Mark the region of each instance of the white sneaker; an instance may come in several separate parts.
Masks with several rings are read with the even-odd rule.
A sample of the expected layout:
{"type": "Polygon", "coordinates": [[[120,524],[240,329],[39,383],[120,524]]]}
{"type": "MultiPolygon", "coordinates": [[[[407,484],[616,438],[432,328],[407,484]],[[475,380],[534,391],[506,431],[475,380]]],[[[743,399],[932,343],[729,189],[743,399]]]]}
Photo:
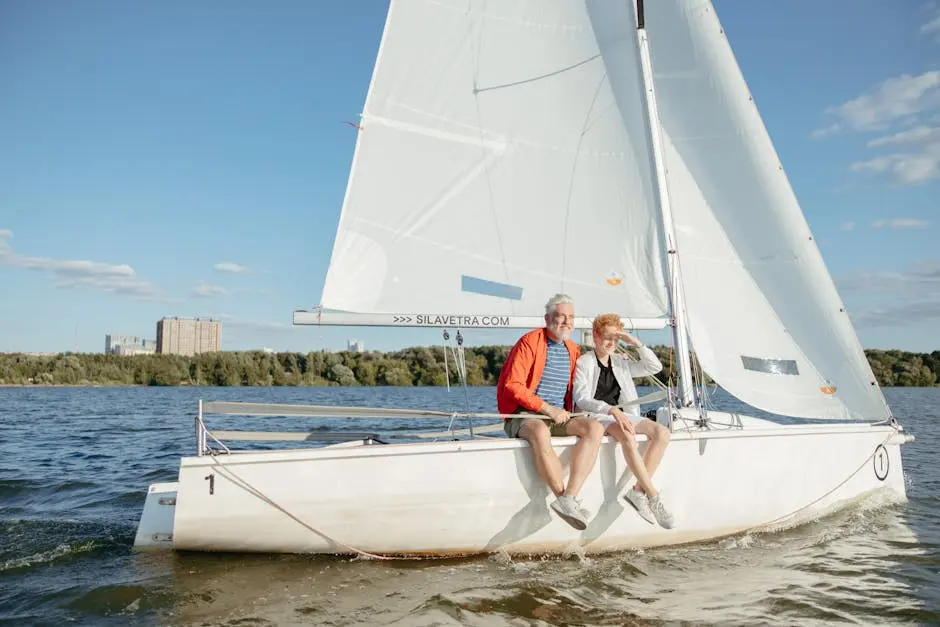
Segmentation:
{"type": "Polygon", "coordinates": [[[650,508],[650,501],[645,493],[632,488],[627,491],[624,498],[629,504],[635,508],[639,516],[651,524],[655,524],[657,520],[650,508]]]}
{"type": "Polygon", "coordinates": [[[584,530],[587,526],[588,511],[582,508],[580,499],[568,495],[564,495],[559,497],[551,504],[551,508],[566,522],[574,528],[580,531],[584,530]]]}
{"type": "Polygon", "coordinates": [[[671,529],[674,524],[674,520],[672,514],[666,510],[659,493],[650,499],[649,500],[649,508],[659,525],[666,529],[671,529]]]}

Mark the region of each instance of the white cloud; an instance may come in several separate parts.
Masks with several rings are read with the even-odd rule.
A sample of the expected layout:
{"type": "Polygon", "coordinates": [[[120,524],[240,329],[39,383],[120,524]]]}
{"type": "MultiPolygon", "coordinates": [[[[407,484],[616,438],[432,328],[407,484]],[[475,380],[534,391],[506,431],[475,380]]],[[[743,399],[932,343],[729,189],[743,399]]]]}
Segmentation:
{"type": "Polygon", "coordinates": [[[849,231],[854,230],[855,226],[855,222],[853,221],[847,221],[849,222],[845,222],[840,225],[840,230],[847,231],[849,231]]]}
{"type": "Polygon", "coordinates": [[[921,260],[910,265],[902,272],[860,272],[841,277],[837,281],[840,292],[847,293],[865,294],[864,298],[871,298],[876,294],[882,303],[870,305],[860,311],[850,313],[853,322],[860,327],[904,327],[914,324],[940,322],[940,260],[921,260]]]}
{"type": "Polygon", "coordinates": [[[227,296],[228,292],[222,287],[210,284],[201,281],[190,291],[193,296],[204,298],[211,298],[227,296]]]}
{"type": "Polygon", "coordinates": [[[933,180],[940,179],[940,153],[934,151],[918,154],[894,154],[851,164],[850,169],[856,172],[870,172],[887,174],[896,185],[904,186],[911,185],[921,185],[933,180]]]}
{"type": "Polygon", "coordinates": [[[904,274],[895,272],[878,272],[874,273],[866,272],[858,272],[853,274],[841,277],[837,281],[838,289],[845,292],[852,291],[862,291],[873,292],[893,290],[897,289],[907,283],[907,279],[904,274]]]}
{"type": "Polygon", "coordinates": [[[234,328],[255,331],[291,332],[305,328],[290,323],[266,321],[262,321],[240,318],[231,314],[217,313],[206,316],[213,319],[221,320],[227,328],[234,328]]]}
{"type": "Polygon", "coordinates": [[[885,228],[894,229],[911,229],[924,228],[928,227],[930,223],[928,221],[911,218],[899,218],[897,219],[883,219],[872,222],[872,227],[879,229],[885,228]]]}
{"type": "Polygon", "coordinates": [[[940,178],[940,115],[934,111],[940,107],[940,70],[930,70],[914,77],[907,74],[887,79],[869,91],[841,105],[827,109],[825,113],[838,117],[837,122],[812,132],[812,138],[822,138],[841,131],[889,131],[889,133],[867,141],[867,147],[874,149],[886,149],[892,151],[850,164],[850,171],[885,175],[893,184],[903,186],[920,185],[940,178]]]}
{"type": "Polygon", "coordinates": [[[940,287],[940,261],[936,260],[922,260],[912,264],[906,275],[911,280],[922,283],[930,283],[940,287]]]}
{"type": "Polygon", "coordinates": [[[940,300],[919,300],[900,303],[894,303],[885,307],[872,308],[855,315],[849,314],[855,324],[861,327],[888,327],[892,326],[901,327],[924,323],[940,323],[940,300]]]}
{"type": "Polygon", "coordinates": [[[214,267],[217,271],[229,273],[241,274],[250,272],[250,268],[231,262],[221,262],[214,265],[214,267]]]}
{"type": "Polygon", "coordinates": [[[897,152],[879,156],[869,160],[853,163],[849,169],[858,172],[866,172],[884,173],[897,185],[920,185],[940,178],[940,127],[923,125],[874,139],[868,142],[868,147],[899,147],[897,152]]]}
{"type": "Polygon", "coordinates": [[[929,143],[940,141],[940,127],[927,126],[923,125],[887,136],[880,137],[872,140],[867,143],[867,147],[877,147],[889,145],[903,145],[929,143]]]}
{"type": "Polygon", "coordinates": [[[234,319],[226,323],[229,326],[251,330],[264,331],[287,332],[294,332],[302,329],[304,327],[296,326],[292,324],[277,322],[234,319]]]}
{"type": "Polygon", "coordinates": [[[841,131],[841,127],[839,123],[834,123],[830,125],[822,128],[820,128],[815,130],[810,133],[810,137],[814,139],[819,139],[827,137],[836,134],[841,131]]]}
{"type": "Polygon", "coordinates": [[[0,265],[22,268],[35,271],[50,273],[56,280],[55,287],[63,289],[85,288],[133,297],[138,300],[157,301],[166,300],[154,285],[138,277],[132,267],[126,264],[112,264],[82,260],[66,260],[43,257],[32,257],[16,253],[6,240],[13,237],[12,231],[3,228],[0,232],[0,265]]]}
{"type": "Polygon", "coordinates": [[[837,282],[840,291],[849,292],[884,293],[885,304],[873,305],[857,313],[849,313],[855,325],[867,327],[886,326],[905,327],[914,324],[940,322],[940,260],[921,260],[910,265],[902,272],[860,272],[840,278],[837,282]]]}
{"type": "Polygon", "coordinates": [[[838,117],[838,122],[814,132],[824,135],[844,129],[865,131],[886,129],[890,123],[901,121],[940,106],[940,70],[931,70],[917,76],[905,74],[887,79],[868,92],[837,106],[826,109],[826,113],[838,117]]]}
{"type": "Polygon", "coordinates": [[[862,271],[840,277],[836,281],[840,291],[863,291],[876,292],[903,289],[922,296],[935,294],[940,297],[940,261],[934,260],[922,260],[911,264],[904,272],[870,272],[862,271]]]}
{"type": "Polygon", "coordinates": [[[933,6],[935,15],[920,27],[920,32],[926,35],[933,36],[936,42],[940,42],[940,10],[936,10],[933,6]]]}

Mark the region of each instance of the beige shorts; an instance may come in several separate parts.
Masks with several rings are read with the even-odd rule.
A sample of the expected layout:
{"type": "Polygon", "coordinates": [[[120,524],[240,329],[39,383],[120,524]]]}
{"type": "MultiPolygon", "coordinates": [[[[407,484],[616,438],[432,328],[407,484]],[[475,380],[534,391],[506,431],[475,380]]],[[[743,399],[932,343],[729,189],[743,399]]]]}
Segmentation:
{"type": "Polygon", "coordinates": [[[550,419],[540,414],[526,411],[519,411],[520,418],[504,419],[504,431],[509,438],[517,438],[522,425],[526,420],[534,418],[539,419],[548,426],[552,437],[565,437],[569,435],[567,429],[569,422],[561,423],[556,423],[550,419]]]}

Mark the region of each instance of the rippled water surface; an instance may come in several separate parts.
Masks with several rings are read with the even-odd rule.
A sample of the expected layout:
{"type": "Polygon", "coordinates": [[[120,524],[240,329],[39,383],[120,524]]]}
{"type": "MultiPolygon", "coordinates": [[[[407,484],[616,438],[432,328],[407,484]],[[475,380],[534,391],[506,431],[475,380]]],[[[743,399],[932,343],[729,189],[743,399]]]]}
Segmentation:
{"type": "MultiPolygon", "coordinates": [[[[148,484],[175,480],[180,456],[194,452],[192,421],[198,399],[465,409],[463,391],[391,388],[0,388],[0,624],[161,624],[182,625],[397,624],[420,625],[747,623],[940,623],[940,473],[937,450],[940,445],[940,389],[886,389],[895,416],[918,438],[903,449],[909,502],[895,505],[872,497],[827,518],[781,532],[742,536],[708,544],[589,557],[512,559],[503,555],[457,560],[383,561],[327,557],[134,552],[130,549],[148,484]]],[[[473,410],[494,411],[493,388],[471,389],[473,410]]],[[[388,422],[356,427],[388,432],[388,422]]],[[[265,419],[265,428],[294,427],[265,419]]],[[[732,409],[734,401],[718,397],[719,404],[732,409]]],[[[446,424],[426,422],[414,426],[435,428],[446,424]]],[[[241,428],[262,423],[239,422],[241,428]]]]}

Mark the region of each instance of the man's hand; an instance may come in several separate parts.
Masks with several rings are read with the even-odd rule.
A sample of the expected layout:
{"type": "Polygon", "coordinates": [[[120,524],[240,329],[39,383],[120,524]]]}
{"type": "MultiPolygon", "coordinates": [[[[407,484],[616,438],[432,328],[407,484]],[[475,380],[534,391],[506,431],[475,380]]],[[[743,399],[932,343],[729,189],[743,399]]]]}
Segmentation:
{"type": "Polygon", "coordinates": [[[625,433],[634,434],[635,436],[635,425],[624,412],[617,408],[611,408],[609,413],[623,430],[625,433]]]}
{"type": "Polygon", "coordinates": [[[552,406],[546,404],[543,413],[549,417],[555,424],[562,424],[570,420],[570,416],[569,412],[563,409],[552,406]]]}

